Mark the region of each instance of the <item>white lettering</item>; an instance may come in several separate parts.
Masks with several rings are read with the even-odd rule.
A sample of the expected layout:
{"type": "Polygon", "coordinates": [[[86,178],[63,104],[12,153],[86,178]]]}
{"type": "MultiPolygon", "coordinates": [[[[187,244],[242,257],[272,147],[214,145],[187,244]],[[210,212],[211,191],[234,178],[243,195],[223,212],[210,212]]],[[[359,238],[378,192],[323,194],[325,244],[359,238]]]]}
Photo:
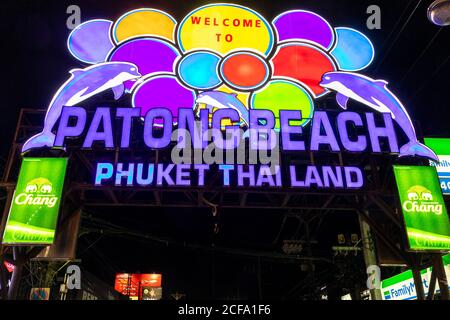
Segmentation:
{"type": "Polygon", "coordinates": [[[17,195],[14,202],[18,205],[42,206],[43,205],[48,207],[51,208],[55,206],[58,200],[58,197],[54,196],[35,196],[32,194],[22,193],[18,195],[17,195]]]}

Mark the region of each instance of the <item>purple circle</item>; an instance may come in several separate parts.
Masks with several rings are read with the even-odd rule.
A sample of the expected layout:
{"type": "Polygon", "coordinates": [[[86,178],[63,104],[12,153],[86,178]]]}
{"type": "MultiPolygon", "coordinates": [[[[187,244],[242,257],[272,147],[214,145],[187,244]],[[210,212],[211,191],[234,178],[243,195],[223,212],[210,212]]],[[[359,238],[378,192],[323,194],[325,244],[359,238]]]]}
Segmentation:
{"type": "MultiPolygon", "coordinates": [[[[158,72],[173,72],[174,63],[179,55],[178,50],[170,43],[160,39],[154,38],[139,38],[124,43],[115,49],[110,56],[109,60],[112,61],[128,62],[133,63],[137,66],[139,71],[143,76],[158,72]]],[[[127,81],[125,84],[126,89],[130,90],[135,82],[127,81]]]]}
{"type": "Polygon", "coordinates": [[[322,17],[312,12],[301,10],[295,10],[282,13],[274,19],[273,23],[278,33],[279,41],[290,40],[306,40],[318,44],[327,50],[332,47],[334,40],[334,31],[330,24],[322,17]]]}
{"type": "Polygon", "coordinates": [[[97,20],[92,20],[82,23],[71,32],[68,38],[67,43],[68,49],[75,58],[83,62],[91,64],[105,62],[109,53],[114,47],[114,45],[110,37],[110,29],[113,23],[112,21],[99,19],[97,20]]]}
{"type": "MultiPolygon", "coordinates": [[[[133,91],[132,102],[133,107],[141,108],[141,116],[145,116],[150,109],[157,108],[166,108],[170,110],[174,118],[174,122],[177,122],[178,114],[178,110],[181,108],[194,108],[196,96],[194,91],[188,89],[179,83],[175,75],[157,75],[146,80],[133,91]]],[[[159,124],[157,120],[155,124],[159,124]]]]}

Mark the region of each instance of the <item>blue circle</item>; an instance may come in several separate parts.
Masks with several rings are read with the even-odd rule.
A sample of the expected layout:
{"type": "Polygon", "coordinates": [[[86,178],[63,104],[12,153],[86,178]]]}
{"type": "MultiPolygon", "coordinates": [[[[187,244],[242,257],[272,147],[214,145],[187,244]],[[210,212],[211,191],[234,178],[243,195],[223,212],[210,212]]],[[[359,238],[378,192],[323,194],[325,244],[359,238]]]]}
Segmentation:
{"type": "Polygon", "coordinates": [[[205,51],[197,51],[185,56],[180,62],[178,68],[178,72],[182,81],[188,86],[195,89],[202,90],[211,89],[220,85],[222,82],[218,75],[217,68],[221,58],[213,53],[205,51]]]}
{"type": "Polygon", "coordinates": [[[359,71],[369,66],[372,62],[374,58],[374,48],[370,40],[365,35],[358,31],[350,28],[342,28],[336,28],[337,41],[335,48],[331,51],[331,55],[336,59],[340,70],[347,71],[359,71]]]}

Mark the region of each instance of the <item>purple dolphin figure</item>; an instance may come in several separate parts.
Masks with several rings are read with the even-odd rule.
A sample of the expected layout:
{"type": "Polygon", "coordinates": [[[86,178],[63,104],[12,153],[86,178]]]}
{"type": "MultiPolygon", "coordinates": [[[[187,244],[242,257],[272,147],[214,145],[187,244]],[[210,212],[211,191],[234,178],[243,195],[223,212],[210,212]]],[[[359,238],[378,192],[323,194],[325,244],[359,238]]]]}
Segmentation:
{"type": "Polygon", "coordinates": [[[206,91],[201,93],[197,96],[196,103],[201,104],[205,104],[208,109],[212,113],[215,108],[220,109],[225,109],[229,108],[237,110],[242,120],[248,125],[249,123],[249,112],[242,102],[237,98],[237,94],[231,93],[227,93],[219,91],[206,91]]]}
{"type": "Polygon", "coordinates": [[[75,69],[70,71],[71,77],[62,85],[54,96],[48,108],[45,119],[43,131],[27,140],[22,149],[22,153],[34,148],[47,147],[52,147],[54,144],[55,136],[52,131],[62,112],[64,106],[73,106],[93,96],[109,89],[113,90],[115,100],[119,99],[123,94],[125,90],[123,83],[126,81],[136,79],[141,77],[137,67],[133,63],[119,62],[106,62],[88,67],[84,69],[75,69]]]}
{"type": "Polygon", "coordinates": [[[392,117],[398,124],[405,133],[409,140],[409,142],[400,148],[400,157],[405,156],[419,156],[438,161],[438,157],[431,149],[420,143],[417,139],[416,133],[411,120],[407,111],[399,100],[387,87],[387,82],[383,80],[375,80],[359,74],[347,72],[329,72],[324,75],[320,84],[323,87],[337,92],[336,98],[339,105],[342,109],[347,109],[347,103],[350,98],[355,100],[381,113],[390,113],[392,117]]]}

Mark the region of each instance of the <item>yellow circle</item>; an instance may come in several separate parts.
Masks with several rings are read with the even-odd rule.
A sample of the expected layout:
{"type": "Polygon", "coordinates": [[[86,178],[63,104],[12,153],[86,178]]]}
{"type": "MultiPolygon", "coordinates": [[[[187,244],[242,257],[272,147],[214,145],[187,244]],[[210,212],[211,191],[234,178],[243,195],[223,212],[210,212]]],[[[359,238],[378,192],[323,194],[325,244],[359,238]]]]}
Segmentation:
{"type": "Polygon", "coordinates": [[[195,10],[185,17],[178,30],[177,40],[182,51],[184,52],[196,49],[209,49],[217,52],[223,55],[235,50],[250,50],[255,51],[265,56],[269,55],[274,45],[274,34],[270,25],[263,16],[252,10],[242,6],[230,4],[212,4],[195,10]]]}
{"type": "Polygon", "coordinates": [[[118,19],[113,28],[113,37],[115,42],[119,43],[131,38],[142,36],[157,36],[165,38],[171,41],[174,41],[174,33],[176,24],[176,20],[167,13],[154,9],[142,8],[144,9],[139,9],[128,12],[118,19]]]}

